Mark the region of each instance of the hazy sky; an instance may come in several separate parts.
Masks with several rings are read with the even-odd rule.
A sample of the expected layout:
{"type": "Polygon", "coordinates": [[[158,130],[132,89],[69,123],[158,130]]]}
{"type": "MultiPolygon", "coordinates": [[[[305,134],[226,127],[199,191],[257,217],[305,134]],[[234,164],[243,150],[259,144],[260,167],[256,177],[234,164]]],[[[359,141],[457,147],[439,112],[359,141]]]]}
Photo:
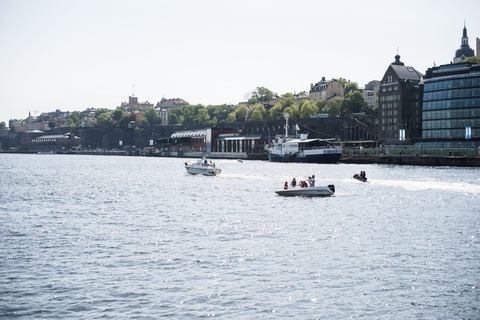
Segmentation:
{"type": "Polygon", "coordinates": [[[34,115],[59,109],[63,111],[81,111],[89,107],[113,109],[134,94],[141,101],[156,103],[163,98],[182,98],[192,104],[210,105],[245,101],[245,95],[261,85],[279,94],[308,91],[311,84],[323,78],[343,78],[358,83],[361,88],[371,80],[380,80],[398,51],[403,62],[423,73],[430,67],[451,62],[456,49],[460,47],[464,21],[467,25],[470,47],[475,50],[475,39],[480,36],[480,0],[450,1],[386,1],[254,0],[130,0],[0,0],[0,121],[27,118],[29,110],[34,115]]]}

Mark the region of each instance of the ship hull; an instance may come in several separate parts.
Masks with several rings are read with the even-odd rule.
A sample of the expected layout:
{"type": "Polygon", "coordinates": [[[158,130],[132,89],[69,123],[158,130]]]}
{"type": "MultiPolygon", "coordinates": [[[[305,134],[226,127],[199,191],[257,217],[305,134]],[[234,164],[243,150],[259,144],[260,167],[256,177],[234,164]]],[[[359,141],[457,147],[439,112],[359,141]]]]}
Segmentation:
{"type": "Polygon", "coordinates": [[[341,159],[341,154],[337,153],[331,154],[327,154],[307,155],[302,157],[298,156],[283,155],[279,155],[268,153],[269,161],[274,162],[285,162],[308,163],[336,163],[341,159]]]}

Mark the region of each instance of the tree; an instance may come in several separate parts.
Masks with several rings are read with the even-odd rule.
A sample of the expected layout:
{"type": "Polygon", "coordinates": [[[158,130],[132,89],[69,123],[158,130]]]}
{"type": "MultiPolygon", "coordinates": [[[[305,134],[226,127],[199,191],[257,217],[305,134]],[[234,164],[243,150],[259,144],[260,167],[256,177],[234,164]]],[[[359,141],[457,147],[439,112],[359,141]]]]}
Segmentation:
{"type": "Polygon", "coordinates": [[[460,60],[456,62],[458,63],[465,63],[465,62],[469,63],[480,64],[480,58],[473,56],[471,57],[469,57],[464,60],[460,60]]]}
{"type": "Polygon", "coordinates": [[[210,117],[208,111],[204,106],[203,108],[199,109],[198,112],[197,116],[195,118],[196,122],[200,124],[207,124],[210,119],[210,117]]]}
{"type": "Polygon", "coordinates": [[[241,107],[236,110],[235,115],[236,119],[239,121],[245,121],[247,117],[248,109],[245,105],[242,105],[241,107]]]}
{"type": "Polygon", "coordinates": [[[270,109],[270,118],[273,120],[275,120],[280,117],[283,116],[283,112],[282,114],[283,109],[282,105],[279,101],[275,106],[270,109]]]}
{"type": "Polygon", "coordinates": [[[365,101],[363,96],[359,91],[355,91],[344,95],[346,96],[342,99],[341,108],[341,115],[347,115],[353,113],[357,113],[361,111],[365,104],[365,101]]]}
{"type": "Polygon", "coordinates": [[[66,122],[65,121],[64,127],[75,127],[75,125],[72,119],[69,117],[66,122]]]}
{"type": "Polygon", "coordinates": [[[338,115],[340,115],[341,105],[341,100],[337,99],[339,100],[333,100],[329,101],[326,105],[322,110],[321,113],[326,113],[333,117],[335,117],[338,115]]]}
{"type": "Polygon", "coordinates": [[[193,124],[195,116],[195,106],[191,105],[187,105],[189,106],[185,106],[183,110],[183,119],[182,124],[186,125],[187,124],[193,124]]]}
{"type": "Polygon", "coordinates": [[[0,130],[6,130],[7,129],[6,124],[3,120],[1,123],[0,121],[0,130]]]}
{"type": "Polygon", "coordinates": [[[358,84],[355,82],[349,82],[344,86],[344,90],[345,94],[347,94],[351,92],[355,91],[359,89],[358,84]]]}
{"type": "Polygon", "coordinates": [[[96,111],[95,113],[95,117],[98,121],[98,118],[101,114],[108,113],[108,110],[104,109],[100,109],[96,111]]]}
{"type": "Polygon", "coordinates": [[[259,109],[255,109],[252,113],[250,120],[255,121],[259,121],[263,120],[263,116],[261,111],[259,109]]]}
{"type": "Polygon", "coordinates": [[[153,125],[156,124],[161,123],[162,119],[160,115],[158,113],[155,108],[150,108],[146,110],[144,114],[144,117],[149,125],[153,125]]]}
{"type": "Polygon", "coordinates": [[[123,118],[124,115],[124,107],[120,107],[116,107],[118,108],[113,112],[113,120],[118,122],[119,121],[123,118]],[[123,110],[121,109],[122,108],[123,108],[123,110]]]}
{"type": "Polygon", "coordinates": [[[232,111],[232,112],[228,114],[227,121],[228,122],[234,122],[236,120],[235,117],[235,112],[232,111]]]}
{"type": "Polygon", "coordinates": [[[258,102],[263,104],[273,100],[273,98],[276,94],[270,90],[264,87],[258,87],[253,91],[252,96],[253,97],[249,100],[249,104],[252,98],[257,101],[253,102],[255,103],[258,102]]]}
{"type": "Polygon", "coordinates": [[[168,118],[169,120],[169,124],[171,125],[175,125],[179,123],[179,122],[178,118],[176,114],[172,113],[173,114],[170,114],[168,118]]]}
{"type": "Polygon", "coordinates": [[[299,117],[302,118],[308,118],[312,115],[316,114],[318,112],[315,112],[314,106],[312,106],[311,102],[307,100],[308,101],[302,101],[302,102],[299,107],[300,111],[299,112],[299,117]]]}
{"type": "Polygon", "coordinates": [[[102,112],[97,118],[97,124],[102,127],[108,127],[113,125],[113,121],[111,117],[108,112],[102,112]]]}
{"type": "Polygon", "coordinates": [[[70,127],[78,126],[80,123],[80,113],[77,111],[75,111],[71,113],[67,120],[67,123],[69,119],[70,120],[72,121],[72,125],[70,127]]]}

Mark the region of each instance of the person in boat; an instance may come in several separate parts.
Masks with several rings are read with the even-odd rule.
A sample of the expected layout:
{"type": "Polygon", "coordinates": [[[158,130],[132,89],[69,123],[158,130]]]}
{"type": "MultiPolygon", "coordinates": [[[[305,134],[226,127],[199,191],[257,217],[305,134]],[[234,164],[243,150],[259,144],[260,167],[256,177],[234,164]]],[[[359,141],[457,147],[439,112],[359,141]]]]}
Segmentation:
{"type": "Polygon", "coordinates": [[[311,180],[311,186],[314,187],[315,187],[315,175],[312,175],[310,182],[311,180]]]}
{"type": "Polygon", "coordinates": [[[296,180],[294,177],[290,185],[290,187],[295,188],[297,183],[296,184],[296,180]]]}
{"type": "Polygon", "coordinates": [[[285,181],[284,190],[288,189],[288,182],[286,182],[285,181]]]}

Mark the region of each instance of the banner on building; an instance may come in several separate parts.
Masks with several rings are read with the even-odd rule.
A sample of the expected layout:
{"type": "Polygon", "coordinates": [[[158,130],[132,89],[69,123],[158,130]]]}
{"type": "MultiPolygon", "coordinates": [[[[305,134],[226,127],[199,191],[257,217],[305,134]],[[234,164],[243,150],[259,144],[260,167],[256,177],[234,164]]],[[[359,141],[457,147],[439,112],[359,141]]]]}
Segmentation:
{"type": "Polygon", "coordinates": [[[405,141],[405,129],[400,129],[399,132],[399,140],[401,141],[405,141]]]}
{"type": "Polygon", "coordinates": [[[471,131],[471,126],[466,126],[465,129],[465,139],[471,139],[472,134],[471,131]]]}

